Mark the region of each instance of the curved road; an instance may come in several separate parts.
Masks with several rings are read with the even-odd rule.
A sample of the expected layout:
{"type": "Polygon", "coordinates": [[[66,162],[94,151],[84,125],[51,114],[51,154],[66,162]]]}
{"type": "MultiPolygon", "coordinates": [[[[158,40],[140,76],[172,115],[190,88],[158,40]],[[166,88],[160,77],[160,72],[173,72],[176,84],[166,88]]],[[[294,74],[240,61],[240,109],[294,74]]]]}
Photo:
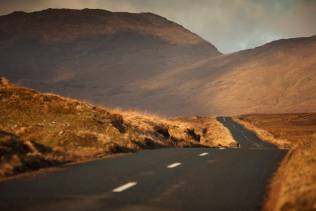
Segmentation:
{"type": "Polygon", "coordinates": [[[234,137],[241,145],[241,149],[207,149],[203,148],[183,149],[168,149],[150,150],[124,156],[108,159],[94,161],[82,164],[49,174],[44,174],[34,177],[25,177],[0,183],[0,210],[80,210],[243,210],[260,210],[263,201],[266,188],[270,178],[286,151],[277,150],[273,145],[262,142],[253,134],[234,122],[229,118],[221,117],[217,119],[232,131],[234,137]]]}

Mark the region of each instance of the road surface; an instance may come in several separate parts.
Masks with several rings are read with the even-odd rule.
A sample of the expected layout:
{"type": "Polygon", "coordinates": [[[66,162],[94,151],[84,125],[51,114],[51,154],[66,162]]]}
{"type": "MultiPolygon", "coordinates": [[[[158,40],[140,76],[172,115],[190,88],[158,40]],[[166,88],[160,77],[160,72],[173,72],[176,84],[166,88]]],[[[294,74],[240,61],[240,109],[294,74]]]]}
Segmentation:
{"type": "Polygon", "coordinates": [[[242,126],[233,121],[231,117],[218,117],[217,120],[222,123],[225,127],[229,129],[235,140],[238,141],[241,147],[247,149],[276,149],[278,148],[274,145],[267,142],[263,142],[260,138],[258,138],[256,134],[248,130],[242,126]]]}
{"type": "Polygon", "coordinates": [[[270,178],[286,151],[278,150],[272,145],[261,142],[258,138],[254,138],[253,134],[234,122],[229,118],[222,117],[218,119],[227,127],[232,130],[234,137],[242,144],[240,149],[207,149],[203,148],[181,149],[174,148],[143,151],[138,153],[109,159],[99,160],[82,164],[49,174],[44,174],[34,177],[25,177],[0,183],[0,210],[30,210],[34,211],[41,210],[121,210],[248,210],[260,210],[264,197],[265,191],[270,178]]]}

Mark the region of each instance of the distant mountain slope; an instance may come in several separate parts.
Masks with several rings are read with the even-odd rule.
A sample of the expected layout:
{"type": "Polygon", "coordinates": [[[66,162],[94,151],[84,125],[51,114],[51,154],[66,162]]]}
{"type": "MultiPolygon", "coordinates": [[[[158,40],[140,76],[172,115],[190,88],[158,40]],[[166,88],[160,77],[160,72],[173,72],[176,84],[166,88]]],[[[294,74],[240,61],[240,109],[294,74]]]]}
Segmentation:
{"type": "MultiPolygon", "coordinates": [[[[205,114],[230,115],[243,113],[300,112],[307,112],[316,111],[316,36],[311,37],[290,39],[275,41],[259,47],[231,54],[206,59],[183,68],[174,69],[154,77],[150,80],[140,82],[142,89],[149,93],[164,93],[164,96],[177,96],[177,99],[183,99],[179,103],[178,109],[174,107],[170,106],[167,112],[179,114],[205,114]]],[[[154,104],[154,98],[151,103],[154,104]]]]}
{"type": "Polygon", "coordinates": [[[316,36],[311,37],[289,39],[283,40],[275,41],[254,49],[244,51],[228,56],[224,56],[221,62],[231,61],[234,65],[226,65],[223,69],[225,73],[208,84],[200,98],[204,100],[207,95],[208,100],[207,104],[219,113],[231,114],[248,113],[274,113],[297,112],[309,112],[316,111],[316,36]]]}
{"type": "Polygon", "coordinates": [[[316,36],[308,38],[302,38],[283,40],[273,42],[261,47],[241,53],[242,56],[247,58],[231,71],[220,79],[224,85],[214,86],[212,92],[217,93],[212,100],[213,105],[225,112],[238,113],[261,112],[259,113],[280,112],[309,112],[316,111],[316,36]],[[220,89],[224,91],[216,91],[220,89]],[[221,106],[225,103],[225,107],[221,106]],[[230,96],[225,98],[223,96],[230,96]]]}
{"type": "Polygon", "coordinates": [[[187,65],[199,60],[220,55],[215,47],[181,26],[155,14],[147,13],[134,14],[130,13],[117,13],[101,10],[89,10],[49,9],[39,12],[30,13],[18,12],[0,17],[0,74],[22,84],[45,91],[50,91],[81,98],[88,98],[96,102],[111,105],[122,105],[130,107],[138,107],[138,99],[142,97],[139,90],[135,90],[129,84],[137,79],[145,79],[178,67],[187,65]],[[121,93],[129,93],[128,97],[122,101],[121,93]],[[126,99],[129,103],[125,104],[126,99]]]}
{"type": "Polygon", "coordinates": [[[88,10],[49,9],[39,12],[29,13],[17,12],[4,16],[0,16],[0,74],[20,84],[44,91],[49,91],[68,96],[89,100],[99,104],[152,111],[168,115],[223,114],[236,114],[254,112],[264,113],[279,112],[307,112],[316,111],[316,37],[298,38],[275,41],[259,47],[227,55],[223,55],[211,44],[181,26],[155,14],[147,13],[134,14],[128,13],[117,13],[101,10],[88,10]]]}

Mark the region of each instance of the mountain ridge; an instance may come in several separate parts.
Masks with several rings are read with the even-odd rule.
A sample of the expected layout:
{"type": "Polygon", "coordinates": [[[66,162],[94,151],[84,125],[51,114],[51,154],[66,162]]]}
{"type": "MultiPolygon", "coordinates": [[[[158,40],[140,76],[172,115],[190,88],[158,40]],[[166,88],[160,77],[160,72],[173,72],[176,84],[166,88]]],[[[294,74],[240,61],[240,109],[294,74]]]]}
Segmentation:
{"type": "Polygon", "coordinates": [[[52,92],[66,96],[88,100],[98,104],[121,108],[144,110],[172,116],[183,115],[229,115],[245,113],[298,112],[307,112],[314,111],[315,100],[313,80],[316,76],[314,69],[316,57],[316,41],[315,36],[274,41],[258,47],[229,54],[222,54],[211,44],[179,25],[153,13],[142,13],[138,14],[122,12],[118,13],[100,10],[87,10],[50,9],[33,13],[11,13],[19,18],[10,18],[10,16],[0,16],[0,74],[16,83],[46,92],[52,92]]]}
{"type": "MultiPolygon", "coordinates": [[[[180,41],[180,44],[195,44],[206,41],[195,34],[189,31],[182,26],[169,20],[166,18],[150,12],[140,13],[118,12],[112,12],[107,10],[95,9],[85,9],[81,10],[67,9],[50,9],[45,10],[33,12],[24,12],[20,11],[11,13],[7,15],[0,16],[0,22],[1,19],[13,21],[17,22],[21,20],[25,22],[30,21],[30,19],[34,19],[39,22],[37,26],[39,26],[41,20],[43,23],[48,22],[52,23],[54,21],[60,23],[60,21],[70,21],[70,23],[79,25],[87,23],[94,24],[103,24],[103,30],[106,32],[111,32],[120,28],[130,29],[134,27],[141,31],[142,30],[141,26],[136,24],[144,24],[147,28],[151,24],[156,27],[165,27],[164,25],[172,27],[178,27],[177,31],[178,30],[183,30],[180,32],[184,33],[184,38],[176,40],[172,35],[167,32],[163,34],[159,34],[159,32],[153,28],[146,29],[146,33],[156,33],[157,36],[171,42],[172,43],[176,44],[180,41]],[[54,17],[54,20],[50,19],[54,17]],[[128,24],[134,24],[129,26],[128,24]]],[[[220,52],[213,46],[214,50],[218,53],[220,52]]],[[[30,26],[28,26],[21,28],[25,30],[30,26]]],[[[97,30],[101,30],[102,28],[97,28],[97,30]]],[[[64,39],[66,37],[61,37],[64,39]]]]}

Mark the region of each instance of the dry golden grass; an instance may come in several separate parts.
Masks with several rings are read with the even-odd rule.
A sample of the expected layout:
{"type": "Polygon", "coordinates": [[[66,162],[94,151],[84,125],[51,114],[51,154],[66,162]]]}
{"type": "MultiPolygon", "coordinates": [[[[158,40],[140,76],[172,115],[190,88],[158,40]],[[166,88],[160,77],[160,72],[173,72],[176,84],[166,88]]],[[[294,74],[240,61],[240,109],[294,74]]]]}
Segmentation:
{"type": "Polygon", "coordinates": [[[180,139],[186,140],[190,136],[195,134],[188,134],[188,129],[197,135],[196,139],[198,139],[201,144],[211,147],[236,147],[236,142],[233,138],[229,130],[220,123],[214,118],[208,117],[200,117],[184,118],[180,117],[176,118],[163,118],[160,116],[150,113],[145,113],[138,111],[126,110],[122,110],[117,108],[110,110],[114,113],[117,113],[123,116],[126,121],[132,125],[144,131],[152,129],[152,125],[156,124],[168,127],[169,132],[171,136],[176,137],[180,139]]]}
{"type": "Polygon", "coordinates": [[[270,192],[264,210],[268,211],[289,210],[299,210],[303,211],[310,210],[316,210],[316,135],[312,140],[303,142],[292,149],[290,151],[282,162],[280,167],[272,180],[270,192]]]}
{"type": "Polygon", "coordinates": [[[283,143],[278,140],[286,140],[290,150],[282,162],[273,179],[271,184],[269,194],[264,209],[268,211],[289,210],[316,210],[316,113],[305,113],[303,114],[292,114],[246,115],[239,117],[247,128],[256,131],[258,135],[265,131],[263,137],[268,137],[269,141],[283,147],[283,143]]]}
{"type": "Polygon", "coordinates": [[[70,162],[92,159],[115,153],[135,152],[140,150],[167,147],[200,147],[235,146],[235,143],[227,130],[212,118],[207,119],[207,125],[204,129],[198,119],[192,120],[168,119],[152,114],[147,114],[135,111],[125,111],[118,109],[111,109],[95,106],[89,103],[67,98],[52,94],[43,94],[30,89],[19,87],[11,84],[6,80],[0,77],[0,177],[12,175],[33,169],[70,162]],[[221,137],[225,137],[222,142],[221,137]]]}
{"type": "Polygon", "coordinates": [[[187,124],[194,125],[191,127],[193,127],[197,130],[199,134],[203,134],[203,136],[201,139],[201,143],[208,144],[208,145],[222,147],[222,146],[227,147],[237,147],[237,143],[232,136],[229,130],[220,123],[213,118],[207,117],[195,117],[193,118],[178,118],[178,119],[187,124]]]}

